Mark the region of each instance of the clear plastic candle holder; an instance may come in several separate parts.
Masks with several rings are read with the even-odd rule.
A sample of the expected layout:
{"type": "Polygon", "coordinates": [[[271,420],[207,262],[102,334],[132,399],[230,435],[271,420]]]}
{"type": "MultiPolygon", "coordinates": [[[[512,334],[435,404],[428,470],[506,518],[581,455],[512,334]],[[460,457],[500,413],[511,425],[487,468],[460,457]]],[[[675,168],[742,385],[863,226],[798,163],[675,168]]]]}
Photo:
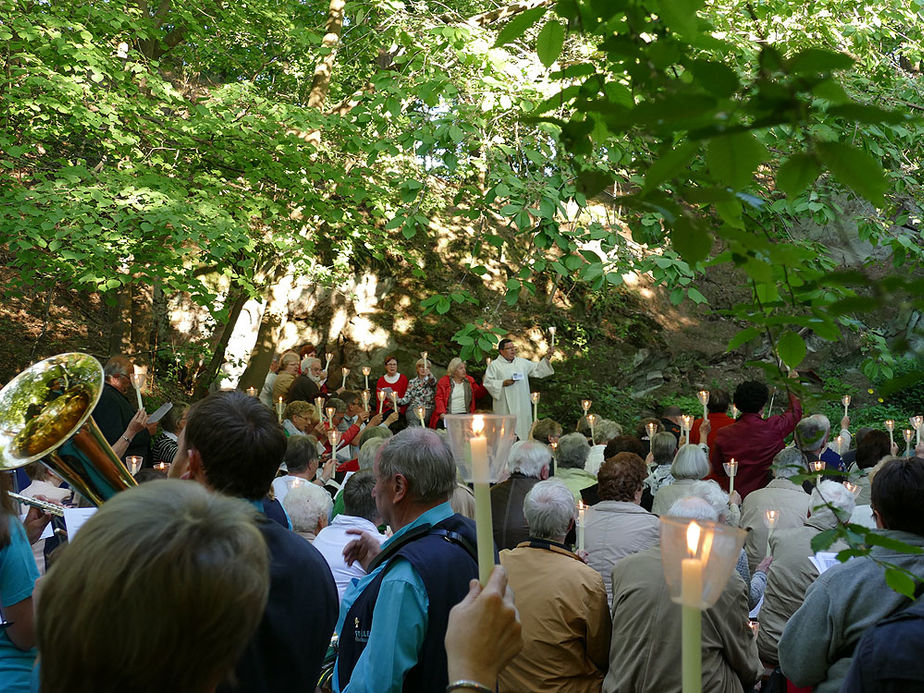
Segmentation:
{"type": "Polygon", "coordinates": [[[444,418],[448,435],[448,442],[451,449],[461,477],[465,482],[482,481],[473,477],[473,446],[479,455],[482,447],[487,459],[487,481],[492,482],[497,481],[504,471],[510,450],[515,440],[516,417],[512,415],[476,414],[446,414],[444,418]]]}

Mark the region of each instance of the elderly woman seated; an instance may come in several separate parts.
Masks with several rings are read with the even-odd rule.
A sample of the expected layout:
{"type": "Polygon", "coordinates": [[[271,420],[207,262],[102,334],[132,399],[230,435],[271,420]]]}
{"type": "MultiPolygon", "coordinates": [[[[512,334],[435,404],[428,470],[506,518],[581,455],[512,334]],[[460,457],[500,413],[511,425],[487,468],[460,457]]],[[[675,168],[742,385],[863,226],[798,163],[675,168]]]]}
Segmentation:
{"type": "Polygon", "coordinates": [[[690,489],[693,483],[706,477],[710,470],[709,461],[705,453],[699,445],[686,444],[678,451],[670,467],[670,473],[673,478],[673,482],[667,485],[661,485],[654,497],[652,513],[659,516],[666,513],[675,501],[690,494],[690,489]]]}
{"type": "Polygon", "coordinates": [[[643,485],[647,472],[644,462],[637,454],[622,452],[604,462],[598,473],[598,487],[599,502],[586,511],[585,547],[588,552],[588,564],[602,575],[610,604],[612,600],[611,576],[613,567],[624,557],[655,546],[659,541],[660,523],[658,517],[640,507],[643,485]]]}
{"type": "Polygon", "coordinates": [[[319,421],[316,405],[300,400],[295,400],[286,405],[283,414],[283,420],[282,425],[287,437],[304,434],[321,435],[322,433],[319,429],[319,421]]]}
{"type": "Polygon", "coordinates": [[[581,490],[596,484],[596,477],[585,470],[585,465],[590,449],[587,439],[583,434],[576,432],[562,436],[559,440],[556,455],[557,465],[555,476],[565,484],[573,493],[576,501],[581,499],[581,490]]]}
{"type": "Polygon", "coordinates": [[[592,445],[585,466],[585,470],[596,476],[598,471],[604,460],[604,452],[608,443],[615,438],[622,435],[622,427],[617,423],[608,419],[603,419],[594,425],[592,445]]]}
{"type": "Polygon", "coordinates": [[[313,541],[318,532],[327,526],[330,513],[333,503],[330,495],[324,488],[312,483],[305,483],[291,487],[283,500],[283,505],[292,523],[293,530],[308,541],[313,541]]]}

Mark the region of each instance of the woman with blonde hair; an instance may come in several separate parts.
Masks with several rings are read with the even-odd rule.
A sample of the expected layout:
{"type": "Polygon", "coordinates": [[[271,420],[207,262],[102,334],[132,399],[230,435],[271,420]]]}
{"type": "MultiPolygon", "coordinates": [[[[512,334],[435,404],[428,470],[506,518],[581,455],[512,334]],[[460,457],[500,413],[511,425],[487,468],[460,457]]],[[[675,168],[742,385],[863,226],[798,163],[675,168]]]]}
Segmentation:
{"type": "Polygon", "coordinates": [[[477,400],[487,394],[487,390],[466,372],[466,362],[457,357],[451,360],[447,368],[447,373],[436,384],[435,406],[430,423],[431,427],[436,428],[442,421],[444,414],[463,414],[475,412],[477,400]]]}
{"type": "Polygon", "coordinates": [[[279,368],[273,387],[273,403],[275,404],[281,398],[285,401],[289,390],[299,373],[299,368],[300,360],[298,354],[292,351],[287,351],[281,356],[279,368]]]}

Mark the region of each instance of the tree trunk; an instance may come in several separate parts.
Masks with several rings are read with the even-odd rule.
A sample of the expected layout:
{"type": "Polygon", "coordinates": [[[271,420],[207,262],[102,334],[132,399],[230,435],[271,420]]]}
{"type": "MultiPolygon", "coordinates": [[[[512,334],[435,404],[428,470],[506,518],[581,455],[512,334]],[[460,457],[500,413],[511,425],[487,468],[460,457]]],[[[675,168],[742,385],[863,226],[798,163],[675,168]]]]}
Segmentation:
{"type": "Polygon", "coordinates": [[[274,273],[265,293],[266,305],[262,316],[257,338],[246,367],[240,379],[239,387],[243,389],[252,386],[259,390],[262,386],[278,344],[281,332],[287,320],[288,304],[288,291],[277,285],[285,276],[285,269],[279,266],[274,273]]]}
{"type": "Polygon", "coordinates": [[[337,48],[339,44],[343,23],[345,0],[330,0],[325,36],[322,40],[322,48],[330,49],[315,69],[307,105],[311,108],[322,109],[328,94],[333,67],[336,59],[337,48]]]}
{"type": "Polygon", "coordinates": [[[227,322],[216,331],[219,336],[213,348],[213,354],[211,359],[205,367],[197,374],[193,395],[194,399],[200,399],[206,396],[224,360],[226,350],[241,312],[249,297],[247,292],[233,284],[228,293],[229,308],[227,322]]]}
{"type": "Polygon", "coordinates": [[[112,356],[126,353],[130,351],[128,321],[130,314],[130,288],[124,286],[114,292],[115,303],[109,305],[108,318],[110,329],[109,333],[108,356],[112,356]]]}
{"type": "Polygon", "coordinates": [[[132,350],[138,360],[143,363],[151,364],[153,360],[152,342],[154,321],[153,314],[153,300],[152,289],[150,285],[138,282],[131,285],[131,330],[130,328],[132,350]]]}

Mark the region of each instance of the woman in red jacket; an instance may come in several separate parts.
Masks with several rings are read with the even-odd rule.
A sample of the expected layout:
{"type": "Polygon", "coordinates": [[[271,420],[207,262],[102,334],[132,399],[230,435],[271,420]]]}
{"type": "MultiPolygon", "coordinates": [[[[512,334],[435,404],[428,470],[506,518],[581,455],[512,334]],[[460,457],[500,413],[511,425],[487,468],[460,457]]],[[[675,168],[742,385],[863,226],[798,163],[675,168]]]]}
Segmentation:
{"type": "Polygon", "coordinates": [[[477,400],[487,394],[487,390],[472,377],[466,374],[466,363],[459,358],[453,358],[447,368],[447,375],[443,376],[436,384],[435,408],[430,423],[431,428],[438,428],[444,414],[454,414],[475,413],[477,400]]]}
{"type": "MultiPolygon", "coordinates": [[[[393,391],[398,399],[403,398],[406,394],[409,382],[408,378],[404,375],[398,372],[398,366],[397,357],[390,355],[385,358],[384,364],[386,373],[378,379],[376,387],[376,399],[371,403],[377,413],[379,404],[377,397],[379,391],[383,391],[386,395],[383,405],[383,411],[386,416],[393,409],[391,395],[393,391]]],[[[406,406],[398,406],[399,413],[404,414],[406,406]]]]}

